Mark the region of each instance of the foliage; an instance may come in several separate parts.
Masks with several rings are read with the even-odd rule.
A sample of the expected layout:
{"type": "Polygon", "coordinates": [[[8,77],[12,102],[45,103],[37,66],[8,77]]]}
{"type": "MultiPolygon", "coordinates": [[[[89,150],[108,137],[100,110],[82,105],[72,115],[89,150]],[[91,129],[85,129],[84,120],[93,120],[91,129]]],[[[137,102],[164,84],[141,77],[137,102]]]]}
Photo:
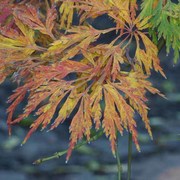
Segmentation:
{"type": "Polygon", "coordinates": [[[142,4],[141,18],[145,18],[146,17],[151,16],[150,22],[152,26],[151,28],[157,30],[159,34],[155,34],[155,32],[153,32],[154,34],[154,38],[155,42],[162,37],[166,40],[167,53],[169,53],[171,45],[173,47],[174,51],[174,60],[176,63],[179,57],[180,45],[180,33],[179,35],[180,27],[180,3],[176,4],[170,1],[165,1],[161,0],[156,2],[153,1],[155,0],[147,0],[149,1],[144,1],[142,4]]]}
{"type": "Polygon", "coordinates": [[[140,150],[136,127],[135,112],[140,115],[150,136],[152,137],[148,116],[148,112],[146,92],[148,91],[154,94],[158,94],[164,97],[148,80],[152,70],[159,72],[165,77],[159,61],[157,44],[151,40],[148,31],[149,29],[154,37],[158,37],[156,41],[163,37],[166,41],[167,51],[172,47],[175,52],[175,62],[179,56],[179,14],[178,5],[171,2],[151,0],[141,2],[141,9],[135,0],[83,0],[62,0],[40,1],[35,0],[16,2],[11,0],[1,1],[0,14],[0,82],[2,83],[6,77],[11,76],[13,80],[17,82],[18,86],[14,92],[9,98],[8,102],[11,103],[7,111],[8,117],[7,121],[9,129],[9,133],[11,133],[11,126],[22,121],[30,115],[35,113],[36,118],[23,142],[24,144],[34,131],[38,128],[44,129],[50,125],[50,131],[57,127],[66,120],[73,115],[70,125],[69,130],[71,134],[69,147],[67,155],[67,161],[77,142],[85,136],[88,142],[91,138],[91,129],[95,128],[97,131],[102,127],[106,136],[110,138],[112,153],[115,154],[115,148],[117,135],[117,131],[123,135],[124,130],[129,131],[138,150],[140,150]],[[98,29],[93,27],[92,23],[96,18],[106,14],[115,23],[114,27],[103,29],[98,29]],[[24,109],[24,112],[17,117],[13,116],[15,110],[28,94],[28,102],[24,109]],[[99,39],[110,32],[116,32],[116,37],[109,43],[99,43],[99,39]],[[132,44],[136,44],[135,53],[132,58],[131,49],[132,44]],[[78,16],[78,24],[73,22],[74,16],[78,16]]]}

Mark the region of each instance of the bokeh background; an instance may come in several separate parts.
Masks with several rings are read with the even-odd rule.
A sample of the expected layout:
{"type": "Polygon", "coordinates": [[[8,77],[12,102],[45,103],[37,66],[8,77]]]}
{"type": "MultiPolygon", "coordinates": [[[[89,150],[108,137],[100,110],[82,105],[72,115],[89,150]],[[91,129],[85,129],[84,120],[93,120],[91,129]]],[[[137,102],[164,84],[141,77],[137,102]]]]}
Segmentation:
{"type": "MultiPolygon", "coordinates": [[[[0,167],[0,180],[86,180],[100,180],[117,179],[117,167],[116,160],[112,155],[110,145],[108,139],[103,136],[96,141],[86,145],[77,150],[74,150],[69,162],[65,164],[65,156],[37,165],[31,164],[38,158],[52,155],[56,152],[65,150],[68,146],[69,136],[68,123],[59,126],[56,130],[48,132],[44,131],[42,132],[38,131],[34,133],[25,145],[19,146],[23,140],[34,117],[27,118],[25,122],[13,127],[12,137],[9,137],[6,122],[6,110],[8,106],[6,102],[8,97],[16,87],[8,78],[4,83],[0,85],[0,167]]],[[[173,50],[167,55],[164,47],[160,53],[161,64],[166,74],[167,80],[157,73],[152,73],[151,80],[155,87],[167,96],[167,100],[155,95],[148,94],[149,100],[148,105],[150,108],[149,115],[153,133],[153,142],[149,137],[141,120],[138,120],[139,141],[141,146],[141,153],[137,152],[133,144],[132,176],[132,180],[180,180],[180,94],[180,61],[174,65],[173,62],[173,50]]],[[[123,179],[126,179],[127,168],[128,144],[128,134],[125,132],[123,137],[119,137],[119,151],[123,168],[123,179]]],[[[102,17],[93,22],[93,26],[97,28],[111,27],[114,24],[106,17],[102,17]]],[[[108,42],[114,38],[115,33],[111,33],[106,37],[101,37],[100,42],[108,42]]],[[[23,104],[18,107],[17,112],[21,112],[23,104]]]]}

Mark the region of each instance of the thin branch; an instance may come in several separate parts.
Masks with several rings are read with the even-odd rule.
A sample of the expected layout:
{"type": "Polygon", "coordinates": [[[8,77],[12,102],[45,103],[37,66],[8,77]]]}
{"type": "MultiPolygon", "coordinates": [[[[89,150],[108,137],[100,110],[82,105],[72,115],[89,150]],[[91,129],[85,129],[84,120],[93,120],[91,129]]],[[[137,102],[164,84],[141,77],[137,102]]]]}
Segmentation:
{"type": "Polygon", "coordinates": [[[129,131],[128,144],[128,175],[127,180],[130,180],[131,178],[131,169],[132,155],[132,135],[129,131]]]}
{"type": "MultiPolygon", "coordinates": [[[[48,161],[54,159],[59,158],[63,155],[67,153],[68,150],[64,150],[64,151],[57,152],[53,155],[48,157],[38,159],[32,163],[38,165],[46,161],[48,161]]],[[[100,138],[103,134],[103,130],[99,130],[95,135],[90,138],[90,141],[84,140],[80,143],[76,145],[74,149],[77,149],[86,144],[92,141],[95,141],[100,138]]]]}
{"type": "Polygon", "coordinates": [[[158,43],[157,48],[158,46],[158,51],[160,52],[165,45],[165,41],[164,38],[161,38],[159,42],[158,43]]]}
{"type": "Polygon", "coordinates": [[[117,162],[118,174],[118,180],[121,180],[122,170],[122,166],[120,160],[120,158],[118,150],[118,134],[117,132],[117,137],[115,149],[116,158],[117,162]]]}

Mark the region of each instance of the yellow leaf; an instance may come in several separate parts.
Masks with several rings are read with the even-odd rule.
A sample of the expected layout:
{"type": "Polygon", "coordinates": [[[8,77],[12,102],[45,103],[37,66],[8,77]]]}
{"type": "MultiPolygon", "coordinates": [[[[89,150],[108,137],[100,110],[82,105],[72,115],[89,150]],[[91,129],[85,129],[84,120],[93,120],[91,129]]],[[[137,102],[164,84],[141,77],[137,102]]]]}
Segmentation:
{"type": "Polygon", "coordinates": [[[100,102],[102,99],[102,87],[101,85],[97,85],[97,87],[95,88],[93,88],[93,92],[91,94],[91,98],[90,96],[91,101],[90,103],[91,105],[92,117],[94,120],[95,125],[96,129],[99,129],[101,124],[101,120],[100,122],[102,116],[102,112],[100,104],[100,102]]]}
{"type": "Polygon", "coordinates": [[[160,61],[158,57],[158,49],[156,45],[143,33],[139,31],[138,30],[136,35],[135,33],[135,37],[137,45],[135,56],[137,61],[138,61],[140,66],[141,66],[141,69],[143,69],[142,64],[143,63],[145,70],[148,75],[152,72],[149,71],[154,68],[156,72],[157,71],[158,71],[165,77],[166,77],[160,65],[160,61]],[[138,35],[140,36],[142,40],[145,47],[145,50],[142,50],[140,47],[140,40],[138,36],[138,35]]]}
{"type": "Polygon", "coordinates": [[[73,19],[74,9],[73,11],[74,2],[63,2],[59,9],[59,11],[61,15],[60,24],[60,28],[64,28],[67,29],[65,28],[69,29],[72,23],[73,19]]]}

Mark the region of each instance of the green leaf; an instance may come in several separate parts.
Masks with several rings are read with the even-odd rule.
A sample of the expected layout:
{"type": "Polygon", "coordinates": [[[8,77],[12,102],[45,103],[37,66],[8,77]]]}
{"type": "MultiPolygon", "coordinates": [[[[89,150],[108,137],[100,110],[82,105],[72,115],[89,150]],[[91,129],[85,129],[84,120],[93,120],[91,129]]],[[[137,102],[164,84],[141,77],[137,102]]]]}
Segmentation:
{"type": "Polygon", "coordinates": [[[163,2],[164,1],[160,0],[157,5],[153,10],[153,0],[148,0],[143,2],[141,6],[142,10],[140,14],[141,19],[142,19],[148,16],[151,16],[150,21],[152,28],[150,31],[150,33],[152,36],[154,42],[156,43],[155,34],[157,28],[158,36],[158,40],[162,38],[162,37],[165,39],[166,43],[166,52],[169,53],[171,47],[173,48],[174,52],[174,62],[176,63],[179,58],[180,44],[180,19],[179,21],[180,15],[180,4],[176,4],[170,1],[168,1],[163,7],[163,2]],[[155,33],[151,32],[154,31],[155,33]]]}

